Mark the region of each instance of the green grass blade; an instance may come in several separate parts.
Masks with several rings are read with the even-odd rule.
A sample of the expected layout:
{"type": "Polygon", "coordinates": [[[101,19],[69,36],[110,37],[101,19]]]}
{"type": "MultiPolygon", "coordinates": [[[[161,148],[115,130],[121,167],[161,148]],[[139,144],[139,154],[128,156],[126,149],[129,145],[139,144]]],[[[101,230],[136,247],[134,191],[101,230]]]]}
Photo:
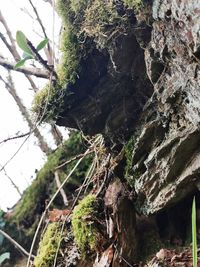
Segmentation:
{"type": "Polygon", "coordinates": [[[193,262],[193,267],[197,267],[197,241],[196,224],[196,204],[195,197],[193,198],[192,211],[192,246],[193,262]]]}

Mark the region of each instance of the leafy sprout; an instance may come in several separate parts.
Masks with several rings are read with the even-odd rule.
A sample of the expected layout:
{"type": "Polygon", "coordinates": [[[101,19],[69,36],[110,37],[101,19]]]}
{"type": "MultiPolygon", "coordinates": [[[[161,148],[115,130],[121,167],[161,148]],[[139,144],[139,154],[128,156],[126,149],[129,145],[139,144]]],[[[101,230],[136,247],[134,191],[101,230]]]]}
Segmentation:
{"type": "MultiPolygon", "coordinates": [[[[15,66],[16,69],[23,66],[27,60],[34,59],[35,59],[35,57],[33,53],[28,44],[28,40],[25,35],[22,31],[17,31],[16,36],[16,41],[18,45],[23,51],[22,59],[19,60],[15,66]]],[[[36,48],[37,52],[38,52],[44,48],[48,43],[49,42],[48,38],[45,38],[38,44],[36,48]]]]}

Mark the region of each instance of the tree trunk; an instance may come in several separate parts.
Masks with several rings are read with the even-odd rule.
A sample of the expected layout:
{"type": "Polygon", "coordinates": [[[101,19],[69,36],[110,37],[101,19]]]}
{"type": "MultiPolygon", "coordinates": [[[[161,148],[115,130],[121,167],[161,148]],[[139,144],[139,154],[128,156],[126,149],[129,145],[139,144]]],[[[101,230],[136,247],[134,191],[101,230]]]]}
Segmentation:
{"type": "Polygon", "coordinates": [[[33,132],[35,136],[38,140],[39,146],[42,151],[47,155],[51,153],[52,151],[51,149],[46,142],[35,124],[33,123],[31,119],[28,111],[24,105],[22,101],[18,95],[15,89],[11,74],[9,72],[8,78],[8,82],[4,81],[4,80],[1,76],[1,79],[4,83],[8,91],[15,101],[22,115],[25,119],[26,120],[31,131],[33,131],[33,132]]]}

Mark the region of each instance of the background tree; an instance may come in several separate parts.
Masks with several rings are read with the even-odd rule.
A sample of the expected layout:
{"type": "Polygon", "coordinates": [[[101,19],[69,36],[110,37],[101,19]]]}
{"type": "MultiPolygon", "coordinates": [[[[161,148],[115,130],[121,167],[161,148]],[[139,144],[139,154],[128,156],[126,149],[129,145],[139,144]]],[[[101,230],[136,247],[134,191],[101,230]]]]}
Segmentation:
{"type": "MultiPolygon", "coordinates": [[[[48,155],[52,150],[50,143],[45,139],[41,130],[43,131],[44,126],[40,127],[36,125],[35,121],[30,112],[30,104],[28,108],[25,100],[24,102],[24,93],[17,83],[15,81],[17,74],[13,74],[19,72],[24,73],[24,79],[20,73],[19,75],[23,84],[26,78],[29,84],[28,89],[32,93],[32,97],[38,91],[38,87],[42,86],[48,81],[49,75],[47,71],[37,62],[33,61],[25,65],[18,69],[15,68],[16,63],[20,60],[22,52],[16,43],[15,36],[16,32],[12,30],[13,25],[9,25],[2,11],[0,11],[0,41],[1,39],[0,48],[1,46],[0,63],[0,80],[3,86],[12,97],[18,107],[21,114],[29,127],[29,130],[26,134],[18,130],[16,136],[8,136],[0,140],[0,144],[8,146],[7,140],[17,140],[17,138],[24,138],[24,140],[28,139],[30,134],[34,134],[38,141],[38,144],[42,152],[48,155]],[[38,77],[42,78],[38,83],[38,77]]],[[[38,24],[35,36],[40,36],[40,39],[45,38],[49,39],[47,46],[42,52],[42,56],[47,62],[47,64],[53,66],[55,61],[55,53],[56,47],[46,31],[46,27],[43,22],[37,10],[37,1],[28,0],[29,6],[23,6],[23,2],[20,7],[22,16],[28,16],[32,19],[32,23],[38,24]]],[[[50,135],[50,140],[53,140],[57,147],[62,141],[63,137],[59,129],[58,129],[53,122],[50,126],[50,130],[52,137],[50,135]]],[[[54,5],[52,1],[41,1],[39,3],[46,2],[46,5],[52,9],[50,15],[52,18],[57,15],[53,9],[54,5]]],[[[15,151],[4,165],[3,163],[0,171],[3,171],[0,175],[3,176],[5,169],[15,153],[15,151]]],[[[52,33],[52,28],[47,30],[52,33]]],[[[12,184],[15,184],[14,179],[12,184]]],[[[34,42],[34,37],[32,41],[34,42]]]]}

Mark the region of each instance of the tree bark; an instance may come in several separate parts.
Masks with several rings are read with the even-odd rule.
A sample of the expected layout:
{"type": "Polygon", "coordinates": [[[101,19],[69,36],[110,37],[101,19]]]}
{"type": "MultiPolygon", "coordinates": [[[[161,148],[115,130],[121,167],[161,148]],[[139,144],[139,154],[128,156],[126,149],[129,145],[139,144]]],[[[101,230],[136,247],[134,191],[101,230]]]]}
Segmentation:
{"type": "Polygon", "coordinates": [[[41,69],[37,68],[35,68],[21,67],[16,69],[15,67],[16,63],[10,62],[7,61],[7,60],[0,58],[0,65],[7,69],[8,70],[15,70],[15,71],[23,73],[27,75],[31,75],[41,78],[49,79],[49,72],[46,70],[41,69]]]}

